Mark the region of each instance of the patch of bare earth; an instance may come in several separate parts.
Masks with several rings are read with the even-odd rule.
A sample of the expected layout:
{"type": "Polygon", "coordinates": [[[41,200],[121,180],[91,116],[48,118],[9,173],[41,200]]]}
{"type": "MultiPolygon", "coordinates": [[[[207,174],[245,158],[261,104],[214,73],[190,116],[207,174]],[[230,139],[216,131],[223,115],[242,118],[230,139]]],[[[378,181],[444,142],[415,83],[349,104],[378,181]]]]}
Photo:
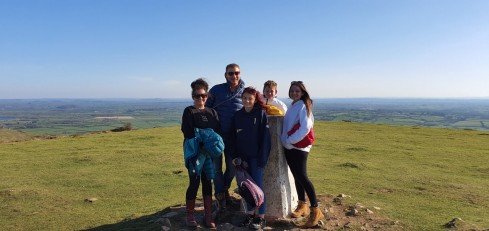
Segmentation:
{"type": "MultiPolygon", "coordinates": [[[[308,218],[268,220],[267,225],[263,230],[362,230],[404,230],[403,226],[398,222],[382,216],[377,212],[381,208],[367,207],[359,203],[353,204],[345,202],[352,200],[346,195],[342,194],[337,196],[329,195],[319,195],[318,198],[321,210],[324,212],[325,217],[317,227],[306,229],[302,227],[308,218]]],[[[196,203],[196,218],[199,223],[199,227],[195,228],[190,228],[186,226],[185,221],[186,216],[184,204],[167,208],[160,213],[151,221],[160,224],[162,230],[210,230],[203,225],[203,203],[199,199],[196,203]]],[[[224,212],[218,214],[214,213],[216,217],[217,230],[233,230],[237,231],[250,229],[243,227],[238,227],[245,217],[245,215],[240,208],[240,197],[236,194],[232,194],[233,200],[235,206],[231,206],[224,212]]]]}

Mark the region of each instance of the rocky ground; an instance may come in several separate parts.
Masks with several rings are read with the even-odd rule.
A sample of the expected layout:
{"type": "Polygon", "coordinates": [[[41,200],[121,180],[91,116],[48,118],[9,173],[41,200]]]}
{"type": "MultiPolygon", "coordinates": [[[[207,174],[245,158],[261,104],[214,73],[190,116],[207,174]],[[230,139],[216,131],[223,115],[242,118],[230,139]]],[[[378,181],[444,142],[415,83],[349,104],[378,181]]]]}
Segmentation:
{"type": "MultiPolygon", "coordinates": [[[[291,219],[269,220],[264,230],[288,230],[292,231],[309,230],[360,230],[364,231],[377,230],[386,230],[390,231],[401,230],[410,230],[397,221],[381,216],[379,212],[382,208],[365,206],[359,203],[354,203],[351,197],[345,194],[341,194],[336,196],[330,195],[318,195],[319,205],[325,216],[325,217],[316,228],[304,229],[300,227],[306,222],[306,218],[291,219]]],[[[165,231],[172,230],[184,231],[189,230],[210,230],[203,225],[203,202],[198,200],[196,204],[196,217],[200,227],[193,229],[185,226],[185,206],[184,204],[167,208],[160,212],[152,222],[154,222],[161,226],[161,230],[165,231]]],[[[240,203],[240,198],[238,194],[232,194],[234,204],[237,205],[230,208],[223,214],[218,215],[216,221],[218,231],[240,231],[249,230],[248,228],[238,227],[245,217],[245,215],[239,207],[240,203]]],[[[449,231],[471,230],[472,231],[489,231],[489,229],[481,229],[458,218],[455,218],[443,225],[440,225],[440,229],[444,228],[449,231]]]]}
{"type": "MultiPolygon", "coordinates": [[[[341,230],[345,229],[354,230],[405,230],[402,225],[397,221],[380,216],[378,212],[381,208],[363,206],[359,203],[351,204],[351,198],[347,195],[342,194],[337,196],[329,195],[318,195],[320,207],[325,215],[325,219],[323,219],[317,227],[308,230],[341,230]]],[[[203,226],[203,205],[202,201],[198,201],[196,207],[196,217],[200,226],[196,229],[190,229],[185,226],[185,205],[181,205],[168,208],[162,211],[160,218],[155,221],[161,225],[162,230],[209,230],[203,226]]],[[[236,231],[245,230],[249,230],[238,226],[245,217],[245,214],[241,212],[239,206],[235,206],[224,213],[219,215],[216,220],[217,230],[232,230],[236,231]]],[[[263,230],[304,230],[300,227],[306,222],[306,218],[299,218],[297,219],[284,219],[267,222],[267,227],[263,230]]],[[[239,195],[233,194],[233,198],[236,205],[239,205],[239,195]]]]}

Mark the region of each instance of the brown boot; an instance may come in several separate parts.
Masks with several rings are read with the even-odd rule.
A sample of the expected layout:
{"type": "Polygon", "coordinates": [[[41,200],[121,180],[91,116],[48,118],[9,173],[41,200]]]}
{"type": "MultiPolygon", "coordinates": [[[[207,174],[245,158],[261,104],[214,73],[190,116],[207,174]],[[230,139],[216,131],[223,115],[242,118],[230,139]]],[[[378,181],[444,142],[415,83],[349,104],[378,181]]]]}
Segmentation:
{"type": "Polygon", "coordinates": [[[300,201],[299,199],[297,208],[291,213],[291,217],[294,218],[304,217],[308,215],[309,215],[310,211],[309,207],[308,207],[306,202],[304,201],[300,201]]]}
{"type": "Polygon", "coordinates": [[[204,222],[207,227],[213,229],[217,228],[216,227],[215,223],[212,217],[212,196],[204,196],[204,222]]]}
{"type": "Polygon", "coordinates": [[[195,203],[195,199],[191,200],[187,200],[186,203],[186,225],[190,227],[197,227],[198,225],[195,219],[194,213],[195,203]]]}
{"type": "Polygon", "coordinates": [[[322,212],[319,207],[311,207],[311,212],[307,222],[306,221],[305,227],[310,228],[314,227],[318,225],[319,221],[320,220],[324,218],[324,214],[322,212]]]}

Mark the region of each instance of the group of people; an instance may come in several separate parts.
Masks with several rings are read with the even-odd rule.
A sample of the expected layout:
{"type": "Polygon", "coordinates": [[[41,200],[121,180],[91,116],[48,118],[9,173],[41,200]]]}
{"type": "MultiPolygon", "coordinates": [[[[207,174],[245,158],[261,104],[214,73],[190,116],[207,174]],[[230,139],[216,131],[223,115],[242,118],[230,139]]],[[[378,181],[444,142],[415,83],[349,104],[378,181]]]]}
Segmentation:
{"type": "MultiPolygon", "coordinates": [[[[223,156],[213,157],[211,166],[200,168],[196,171],[189,168],[189,185],[186,192],[186,221],[188,226],[194,227],[198,226],[194,215],[195,201],[200,183],[202,181],[202,193],[204,204],[204,224],[209,228],[216,228],[212,213],[212,179],[215,187],[215,197],[217,201],[219,212],[225,212],[228,205],[232,202],[229,192],[230,187],[235,174],[235,166],[240,165],[246,170],[258,186],[263,189],[264,170],[267,164],[271,146],[271,140],[265,106],[272,105],[278,108],[285,113],[282,132],[280,139],[285,151],[287,163],[294,177],[299,201],[296,209],[292,212],[291,217],[309,217],[304,227],[314,227],[324,217],[319,208],[314,187],[307,175],[307,158],[312,145],[304,147],[293,146],[305,137],[313,127],[314,119],[312,112],[312,100],[302,81],[293,81],[290,86],[288,96],[293,100],[289,108],[277,98],[277,83],[270,80],[264,83],[263,95],[253,87],[246,87],[242,79],[239,65],[233,63],[226,66],[225,78],[227,82],[213,86],[210,90],[208,84],[204,79],[200,78],[191,83],[193,104],[184,109],[181,129],[184,135],[185,142],[195,138],[197,129],[211,129],[221,137],[224,145],[223,156]],[[293,134],[289,133],[297,124],[301,125],[293,134]],[[310,203],[310,208],[305,199],[306,193],[310,203]],[[223,158],[225,162],[225,169],[223,172],[223,158]]],[[[257,208],[251,208],[241,225],[253,229],[262,229],[265,225],[266,202],[257,208]]]]}

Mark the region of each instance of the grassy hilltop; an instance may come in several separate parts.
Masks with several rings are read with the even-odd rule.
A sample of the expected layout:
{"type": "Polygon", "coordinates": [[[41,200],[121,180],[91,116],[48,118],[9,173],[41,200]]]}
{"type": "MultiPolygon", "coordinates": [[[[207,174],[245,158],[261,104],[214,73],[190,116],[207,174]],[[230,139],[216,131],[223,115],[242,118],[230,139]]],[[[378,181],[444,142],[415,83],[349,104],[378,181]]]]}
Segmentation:
{"type": "MultiPolygon", "coordinates": [[[[153,214],[169,206],[184,203],[184,195],[188,180],[182,157],[182,136],[178,126],[116,133],[91,134],[44,140],[40,139],[15,142],[0,143],[0,227],[6,230],[74,230],[93,228],[113,224],[116,229],[119,223],[153,214]],[[95,202],[85,202],[89,198],[97,198],[95,202]]],[[[316,122],[317,141],[310,154],[309,173],[319,194],[346,194],[365,205],[380,207],[379,213],[401,222],[407,230],[442,230],[444,224],[456,216],[481,228],[489,228],[489,132],[336,122],[316,122]]],[[[148,222],[140,224],[139,228],[160,230],[159,226],[148,222]]]]}

